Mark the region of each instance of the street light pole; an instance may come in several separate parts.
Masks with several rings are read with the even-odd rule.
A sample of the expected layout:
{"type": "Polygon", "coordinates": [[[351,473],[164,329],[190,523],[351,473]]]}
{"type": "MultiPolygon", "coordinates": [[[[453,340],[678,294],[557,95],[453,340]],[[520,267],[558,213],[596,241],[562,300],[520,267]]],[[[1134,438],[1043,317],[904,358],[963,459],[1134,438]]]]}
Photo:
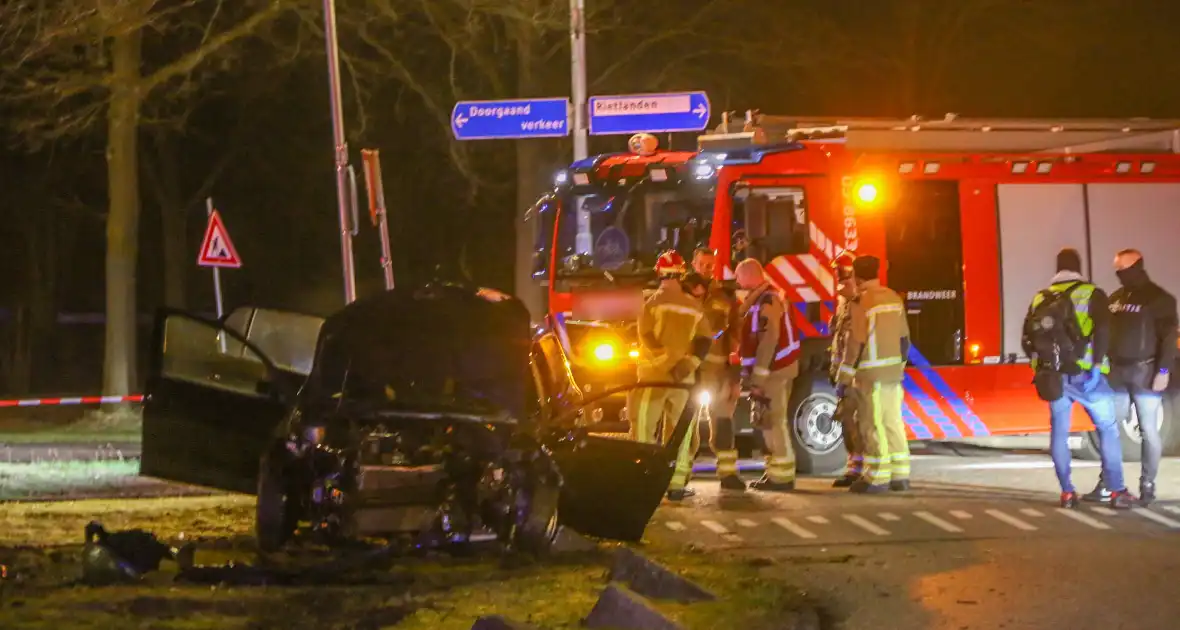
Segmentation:
{"type": "Polygon", "coordinates": [[[573,123],[574,160],[580,160],[588,157],[588,148],[586,122],[586,107],[587,97],[585,56],[585,21],[584,16],[585,0],[570,0],[571,21],[570,26],[573,123]]]}
{"type": "Polygon", "coordinates": [[[339,68],[339,54],[337,34],[335,4],[334,0],[324,0],[324,14],[325,40],[328,68],[337,188],[337,192],[344,291],[346,304],[351,303],[356,299],[355,277],[352,241],[349,182],[349,158],[344,126],[339,68]]]}

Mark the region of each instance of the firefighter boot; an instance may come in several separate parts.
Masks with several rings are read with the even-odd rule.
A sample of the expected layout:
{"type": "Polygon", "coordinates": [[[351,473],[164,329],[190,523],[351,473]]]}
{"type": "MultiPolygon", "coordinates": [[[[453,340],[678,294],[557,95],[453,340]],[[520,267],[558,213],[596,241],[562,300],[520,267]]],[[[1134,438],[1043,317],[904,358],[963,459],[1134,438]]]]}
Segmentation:
{"type": "Polygon", "coordinates": [[[720,479],[720,486],[722,490],[743,491],[747,491],[747,485],[738,475],[726,475],[720,479]]]}
{"type": "Polygon", "coordinates": [[[795,481],[773,481],[768,475],[764,475],[761,479],[750,484],[751,489],[770,492],[791,492],[795,490],[795,481]]]}
{"type": "Polygon", "coordinates": [[[859,475],[847,474],[836,479],[831,486],[834,488],[847,488],[852,486],[860,478],[859,475]]]}
{"type": "Polygon", "coordinates": [[[670,490],[667,494],[667,498],[671,501],[678,502],[696,495],[695,491],[687,487],[682,489],[670,490]]]}
{"type": "Polygon", "coordinates": [[[909,479],[895,479],[890,482],[889,487],[890,490],[896,492],[902,492],[909,491],[911,487],[909,479]]]}
{"type": "Polygon", "coordinates": [[[877,494],[888,493],[890,490],[890,484],[875,484],[863,479],[859,479],[849,486],[849,491],[853,493],[864,494],[877,494]]]}

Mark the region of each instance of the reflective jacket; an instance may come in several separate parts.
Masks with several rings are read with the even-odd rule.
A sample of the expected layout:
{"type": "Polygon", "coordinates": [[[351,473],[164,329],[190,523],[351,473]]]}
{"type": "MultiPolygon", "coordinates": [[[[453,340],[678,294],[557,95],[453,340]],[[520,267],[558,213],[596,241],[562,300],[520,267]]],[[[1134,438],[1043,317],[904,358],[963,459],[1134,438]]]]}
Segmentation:
{"type": "Polygon", "coordinates": [[[710,346],[705,362],[717,366],[728,366],[730,354],[736,349],[740,322],[738,305],[734,296],[717,282],[712,282],[704,301],[705,318],[713,340],[710,346]]]}
{"type": "Polygon", "coordinates": [[[829,374],[832,380],[836,380],[838,371],[851,329],[850,304],[854,301],[844,296],[840,296],[836,310],[829,324],[829,329],[831,336],[831,343],[829,348],[830,358],[829,374]]]}
{"type": "Polygon", "coordinates": [[[686,359],[690,361],[691,373],[699,366],[700,360],[693,353],[694,338],[710,336],[702,308],[698,301],[678,288],[672,289],[660,288],[646,301],[638,319],[639,353],[637,366],[642,378],[665,378],[679,362],[686,359]]]}
{"type": "Polygon", "coordinates": [[[904,302],[897,293],[874,280],[864,283],[862,292],[858,299],[849,305],[849,332],[838,370],[838,382],[849,385],[855,378],[865,382],[900,383],[903,379],[909,340],[909,331],[904,302]]]}
{"type": "Polygon", "coordinates": [[[747,294],[741,308],[742,319],[739,343],[739,359],[744,372],[749,372],[751,386],[759,387],[770,374],[790,367],[798,360],[801,346],[795,335],[784,300],[768,282],[747,294]]]}
{"type": "MultiPolygon", "coordinates": [[[[1073,272],[1059,272],[1052,280],[1049,290],[1054,294],[1073,289],[1070,295],[1081,332],[1087,343],[1083,357],[1076,362],[1083,371],[1089,371],[1097,361],[1100,366],[1100,371],[1105,374],[1109,374],[1109,360],[1107,355],[1110,337],[1110,316],[1107,296],[1104,291],[1092,284],[1085,281],[1081,275],[1073,272]]],[[[1030,314],[1045,299],[1039,292],[1033,299],[1029,309],[1030,314]]],[[[1035,368],[1035,359],[1031,364],[1035,368]]]]}

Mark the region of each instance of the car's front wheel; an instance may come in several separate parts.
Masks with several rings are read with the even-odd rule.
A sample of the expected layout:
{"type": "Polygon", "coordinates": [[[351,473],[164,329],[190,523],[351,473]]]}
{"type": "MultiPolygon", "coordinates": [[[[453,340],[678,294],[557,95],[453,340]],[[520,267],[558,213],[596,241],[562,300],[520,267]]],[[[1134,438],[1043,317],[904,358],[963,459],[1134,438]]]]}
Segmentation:
{"type": "Polygon", "coordinates": [[[546,554],[555,542],[559,531],[560,478],[554,470],[546,470],[539,464],[525,484],[517,493],[517,519],[512,538],[512,546],[518,551],[538,556],[546,554]]]}
{"type": "Polygon", "coordinates": [[[266,552],[274,552],[282,549],[296,531],[297,517],[293,506],[290,502],[281,466],[268,455],[262,458],[258,477],[255,524],[255,533],[259,550],[266,552]]]}

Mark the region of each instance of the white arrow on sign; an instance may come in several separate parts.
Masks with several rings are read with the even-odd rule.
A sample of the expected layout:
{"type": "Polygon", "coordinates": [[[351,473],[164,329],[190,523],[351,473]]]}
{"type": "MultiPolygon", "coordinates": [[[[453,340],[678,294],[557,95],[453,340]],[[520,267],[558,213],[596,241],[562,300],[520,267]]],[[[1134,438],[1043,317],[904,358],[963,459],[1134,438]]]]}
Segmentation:
{"type": "Polygon", "coordinates": [[[457,127],[461,129],[470,118],[465,117],[460,113],[456,114],[455,122],[457,127]]]}
{"type": "Polygon", "coordinates": [[[692,111],[697,114],[699,118],[704,118],[708,112],[706,107],[702,102],[697,108],[692,111]]]}

